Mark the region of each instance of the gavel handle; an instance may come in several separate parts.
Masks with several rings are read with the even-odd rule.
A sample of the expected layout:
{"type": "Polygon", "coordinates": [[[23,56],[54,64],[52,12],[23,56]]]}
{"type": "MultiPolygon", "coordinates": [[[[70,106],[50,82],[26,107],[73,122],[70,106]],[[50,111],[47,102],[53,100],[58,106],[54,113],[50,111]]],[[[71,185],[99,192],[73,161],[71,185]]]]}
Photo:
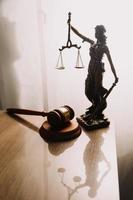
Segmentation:
{"type": "Polygon", "coordinates": [[[7,111],[9,114],[19,114],[28,115],[32,115],[43,116],[44,117],[48,115],[48,113],[47,112],[43,112],[31,110],[25,109],[12,108],[8,108],[7,111]]]}

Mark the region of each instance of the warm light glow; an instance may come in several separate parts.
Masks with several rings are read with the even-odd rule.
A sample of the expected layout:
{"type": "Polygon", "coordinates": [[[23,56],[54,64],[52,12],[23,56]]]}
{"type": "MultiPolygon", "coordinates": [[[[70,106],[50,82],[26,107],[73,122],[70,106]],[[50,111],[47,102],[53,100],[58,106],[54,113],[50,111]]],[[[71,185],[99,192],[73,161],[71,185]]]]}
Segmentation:
{"type": "MultiPolygon", "coordinates": [[[[67,22],[68,12],[71,11],[72,15],[71,23],[83,34],[93,39],[94,39],[94,27],[99,24],[105,25],[107,32],[106,31],[107,39],[107,44],[110,50],[112,58],[117,74],[119,78],[119,82],[110,95],[108,99],[108,107],[106,110],[110,117],[114,118],[119,123],[123,124],[124,120],[128,120],[126,122],[128,126],[132,126],[130,118],[132,118],[132,114],[133,112],[131,107],[133,100],[133,93],[132,89],[133,81],[132,77],[133,71],[132,49],[133,37],[133,30],[131,25],[132,13],[132,1],[114,1],[116,0],[108,1],[104,0],[100,1],[92,0],[94,1],[83,0],[85,1],[68,0],[67,2],[62,0],[48,0],[46,9],[47,21],[47,37],[46,54],[48,71],[49,95],[49,105],[52,107],[65,103],[71,104],[76,110],[78,114],[82,112],[89,104],[89,103],[84,94],[84,81],[86,77],[89,58],[89,54],[88,50],[89,46],[87,43],[83,43],[77,36],[71,33],[72,41],[82,45],[81,51],[81,55],[86,68],[81,70],[77,70],[74,68],[76,61],[76,49],[67,49],[63,51],[64,64],[66,68],[64,71],[59,71],[55,70],[57,60],[59,53],[58,49],[63,45],[66,45],[67,37],[67,22]]],[[[104,60],[106,72],[104,75],[104,83],[105,87],[109,88],[115,79],[110,69],[110,66],[105,56],[104,60]]],[[[126,128],[124,127],[119,129],[126,128]]]]}

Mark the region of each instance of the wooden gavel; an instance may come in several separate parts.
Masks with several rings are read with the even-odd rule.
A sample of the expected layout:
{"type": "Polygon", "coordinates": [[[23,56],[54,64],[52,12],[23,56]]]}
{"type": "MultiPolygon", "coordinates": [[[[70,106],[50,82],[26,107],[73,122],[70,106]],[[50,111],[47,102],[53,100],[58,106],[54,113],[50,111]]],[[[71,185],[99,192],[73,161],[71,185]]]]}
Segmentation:
{"type": "Polygon", "coordinates": [[[48,112],[44,112],[43,110],[43,112],[31,110],[24,109],[12,108],[8,108],[7,111],[9,114],[18,114],[31,115],[35,115],[45,117],[47,117],[47,120],[50,125],[54,128],[60,128],[64,127],[67,123],[68,122],[73,119],[75,114],[74,115],[74,110],[70,107],[66,105],[59,108],[60,109],[55,109],[55,110],[48,112]]]}

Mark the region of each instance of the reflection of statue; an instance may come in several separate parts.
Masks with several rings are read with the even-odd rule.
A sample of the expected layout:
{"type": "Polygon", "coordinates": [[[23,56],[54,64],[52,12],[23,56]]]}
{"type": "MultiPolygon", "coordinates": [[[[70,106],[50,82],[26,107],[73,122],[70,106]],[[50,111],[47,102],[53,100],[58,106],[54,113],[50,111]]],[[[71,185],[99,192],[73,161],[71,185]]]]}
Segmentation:
{"type": "Polygon", "coordinates": [[[66,170],[64,168],[60,168],[58,169],[58,173],[60,173],[61,177],[61,182],[63,186],[67,189],[68,195],[68,200],[70,200],[73,195],[80,189],[86,187],[90,188],[89,189],[88,194],[89,197],[95,197],[100,186],[104,178],[108,173],[110,170],[110,164],[108,160],[106,158],[104,154],[101,149],[102,143],[103,145],[104,140],[103,136],[98,132],[90,134],[89,135],[90,140],[86,147],[84,152],[83,159],[85,166],[85,171],[86,177],[84,182],[82,183],[81,184],[81,179],[79,176],[75,176],[73,179],[74,182],[78,184],[73,188],[68,185],[64,182],[64,174],[66,170]],[[99,167],[99,163],[101,162],[104,161],[106,165],[105,170],[100,171],[99,167]]]}
{"type": "Polygon", "coordinates": [[[108,91],[108,90],[104,88],[102,84],[104,68],[104,64],[102,61],[104,54],[106,55],[110,64],[113,75],[114,73],[115,81],[115,85],[118,81],[118,78],[113,64],[109,50],[106,44],[106,38],[105,33],[106,31],[103,25],[99,25],[95,27],[95,36],[97,40],[96,42],[95,42],[89,38],[81,34],[71,25],[71,28],[73,32],[85,41],[89,43],[90,43],[91,47],[90,48],[90,61],[88,69],[88,74],[85,83],[85,93],[87,97],[92,104],[91,107],[88,108],[84,116],[84,119],[88,118],[88,115],[91,115],[96,109],[99,105],[99,109],[97,109],[96,117],[96,119],[103,119],[104,117],[104,115],[102,113],[105,108],[107,107],[106,98],[103,98],[104,96],[108,91]]]}
{"type": "MultiPolygon", "coordinates": [[[[72,196],[76,191],[77,193],[77,186],[76,186],[73,188],[66,184],[64,180],[64,175],[66,170],[64,169],[66,168],[60,168],[59,167],[58,172],[60,176],[62,185],[67,189],[68,196],[68,200],[70,200],[72,196]]],[[[79,184],[81,180],[81,178],[82,177],[76,176],[72,178],[74,179],[72,180],[76,183],[74,184],[79,184]]]]}
{"type": "Polygon", "coordinates": [[[89,188],[88,194],[91,198],[92,197],[96,196],[98,188],[99,188],[105,176],[106,176],[110,169],[110,165],[104,154],[101,149],[102,143],[103,145],[104,140],[102,136],[99,132],[94,133],[90,134],[89,135],[90,140],[85,149],[83,158],[85,166],[86,178],[83,184],[78,185],[76,189],[79,189],[88,186],[89,188]],[[99,163],[102,162],[103,160],[106,164],[106,168],[105,171],[101,174],[99,167],[99,163]],[[102,175],[98,181],[98,177],[100,174],[102,175]]]}

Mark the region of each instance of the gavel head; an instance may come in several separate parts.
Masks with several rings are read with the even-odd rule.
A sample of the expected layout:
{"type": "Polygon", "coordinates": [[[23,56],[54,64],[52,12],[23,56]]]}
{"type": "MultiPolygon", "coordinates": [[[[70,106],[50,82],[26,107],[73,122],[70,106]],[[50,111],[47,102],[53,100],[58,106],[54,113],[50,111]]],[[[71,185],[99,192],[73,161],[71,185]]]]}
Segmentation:
{"type": "Polygon", "coordinates": [[[58,129],[64,127],[69,121],[73,119],[75,114],[74,113],[73,109],[70,107],[66,105],[62,107],[61,107],[58,109],[56,109],[48,113],[47,118],[48,122],[53,128],[57,128],[58,129]]]}

